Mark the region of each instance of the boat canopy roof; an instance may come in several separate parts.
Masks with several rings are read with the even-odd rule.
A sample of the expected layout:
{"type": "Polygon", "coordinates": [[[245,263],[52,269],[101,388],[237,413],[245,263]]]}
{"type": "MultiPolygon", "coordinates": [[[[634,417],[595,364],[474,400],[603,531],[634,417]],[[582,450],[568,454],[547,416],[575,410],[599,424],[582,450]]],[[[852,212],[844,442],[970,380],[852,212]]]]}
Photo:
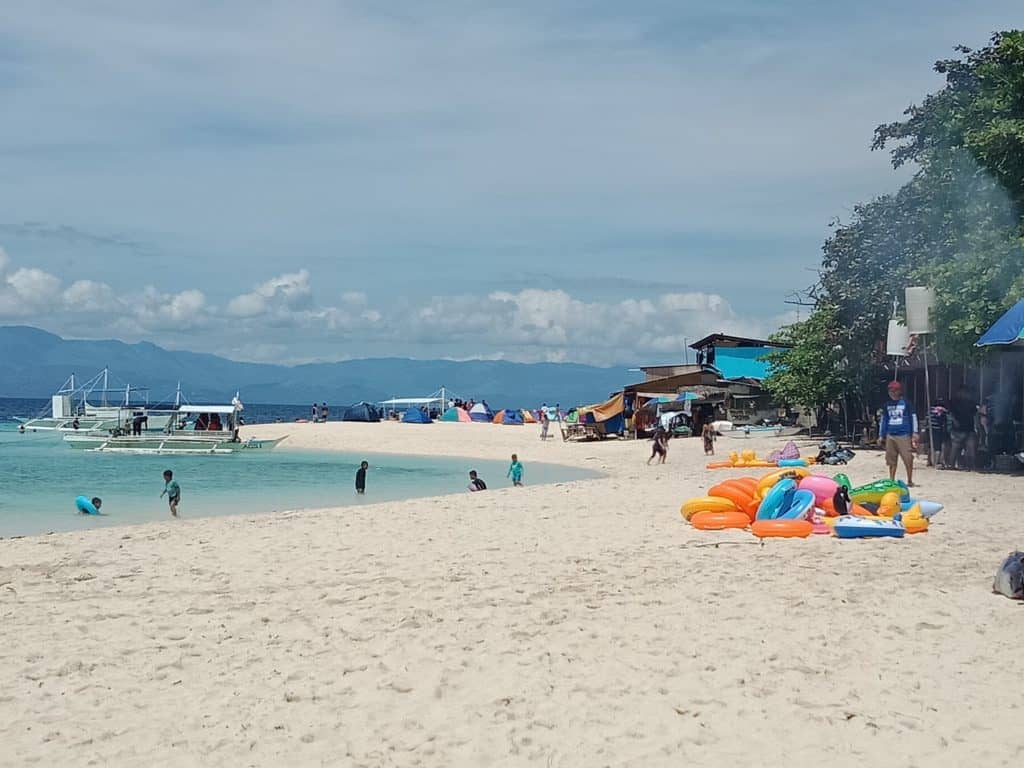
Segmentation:
{"type": "Polygon", "coordinates": [[[227,405],[181,405],[178,410],[181,413],[189,413],[200,414],[204,413],[211,414],[233,414],[236,410],[235,406],[227,405]]]}

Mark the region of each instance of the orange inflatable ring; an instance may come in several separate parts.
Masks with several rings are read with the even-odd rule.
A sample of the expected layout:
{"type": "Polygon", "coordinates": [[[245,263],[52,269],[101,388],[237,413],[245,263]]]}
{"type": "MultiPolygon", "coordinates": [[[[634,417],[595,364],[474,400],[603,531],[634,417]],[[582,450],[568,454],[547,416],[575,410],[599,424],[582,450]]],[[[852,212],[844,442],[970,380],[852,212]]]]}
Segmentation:
{"type": "Polygon", "coordinates": [[[734,478],[730,478],[723,483],[733,484],[746,490],[752,498],[756,491],[758,482],[755,478],[744,476],[745,477],[734,478]]]}
{"type": "Polygon", "coordinates": [[[735,503],[730,500],[718,497],[699,497],[690,499],[683,503],[681,509],[681,513],[684,518],[689,521],[696,514],[702,512],[733,512],[738,511],[735,503]]]}
{"type": "Polygon", "coordinates": [[[759,538],[805,538],[812,534],[813,524],[807,520],[775,519],[763,519],[753,522],[751,529],[753,534],[759,538]]]}
{"type": "Polygon", "coordinates": [[[708,496],[727,499],[733,502],[738,509],[744,509],[751,500],[753,496],[743,488],[737,485],[725,482],[711,488],[708,492],[708,496]]]}
{"type": "Polygon", "coordinates": [[[696,514],[691,518],[690,522],[693,527],[702,530],[744,529],[750,525],[750,520],[746,513],[735,511],[730,512],[701,512],[696,514]]]}
{"type": "Polygon", "coordinates": [[[749,517],[751,522],[755,520],[762,501],[754,497],[743,509],[749,517]]]}

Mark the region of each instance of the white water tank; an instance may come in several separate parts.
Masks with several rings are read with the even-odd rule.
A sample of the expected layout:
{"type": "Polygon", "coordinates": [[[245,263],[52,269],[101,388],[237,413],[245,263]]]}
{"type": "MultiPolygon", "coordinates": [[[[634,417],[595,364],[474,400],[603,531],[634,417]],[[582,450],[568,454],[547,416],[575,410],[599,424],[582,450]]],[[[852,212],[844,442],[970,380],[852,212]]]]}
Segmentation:
{"type": "Polygon", "coordinates": [[[910,334],[926,334],[935,332],[932,317],[935,301],[935,294],[933,288],[923,287],[908,287],[905,292],[907,323],[907,328],[910,334]]]}
{"type": "Polygon", "coordinates": [[[899,319],[894,318],[889,320],[887,336],[886,351],[887,355],[892,356],[906,356],[910,340],[910,332],[907,326],[902,323],[899,319]]]}

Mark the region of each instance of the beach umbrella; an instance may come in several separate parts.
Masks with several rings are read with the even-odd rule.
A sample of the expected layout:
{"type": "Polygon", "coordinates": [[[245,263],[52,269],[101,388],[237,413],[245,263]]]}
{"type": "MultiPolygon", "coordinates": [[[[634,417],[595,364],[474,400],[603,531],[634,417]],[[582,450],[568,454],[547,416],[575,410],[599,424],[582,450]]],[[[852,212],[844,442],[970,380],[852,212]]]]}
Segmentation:
{"type": "Polygon", "coordinates": [[[1000,345],[1012,345],[1024,342],[1024,299],[1022,299],[996,321],[976,343],[976,346],[981,347],[1000,345]]]}
{"type": "MultiPolygon", "coordinates": [[[[1017,347],[1024,346],[1024,299],[1022,299],[1000,317],[976,343],[976,347],[1001,346],[1010,346],[1017,347]]],[[[1002,379],[1003,363],[1001,358],[1000,363],[1000,379],[1002,379]]],[[[1024,418],[1024,399],[1022,399],[1022,418],[1024,418]]]]}

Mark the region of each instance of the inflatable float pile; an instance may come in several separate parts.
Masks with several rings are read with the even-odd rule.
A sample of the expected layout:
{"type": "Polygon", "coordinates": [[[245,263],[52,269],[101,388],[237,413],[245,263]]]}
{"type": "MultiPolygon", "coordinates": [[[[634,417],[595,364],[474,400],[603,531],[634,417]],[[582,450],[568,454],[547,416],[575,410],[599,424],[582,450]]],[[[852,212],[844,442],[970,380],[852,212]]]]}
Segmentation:
{"type": "Polygon", "coordinates": [[[767,459],[759,458],[754,450],[745,450],[741,452],[730,452],[728,460],[706,464],[708,469],[747,468],[777,468],[806,467],[815,463],[817,457],[808,457],[771,461],[767,459]]]}
{"type": "Polygon", "coordinates": [[[834,477],[813,474],[805,467],[787,467],[759,478],[745,477],[726,480],[709,489],[708,495],[687,500],[681,507],[681,515],[694,527],[701,530],[749,529],[757,538],[805,538],[813,534],[833,535],[839,538],[896,538],[927,531],[930,518],[943,509],[941,504],[911,498],[908,487],[899,481],[881,480],[853,489],[848,478],[841,474],[834,477]]]}

